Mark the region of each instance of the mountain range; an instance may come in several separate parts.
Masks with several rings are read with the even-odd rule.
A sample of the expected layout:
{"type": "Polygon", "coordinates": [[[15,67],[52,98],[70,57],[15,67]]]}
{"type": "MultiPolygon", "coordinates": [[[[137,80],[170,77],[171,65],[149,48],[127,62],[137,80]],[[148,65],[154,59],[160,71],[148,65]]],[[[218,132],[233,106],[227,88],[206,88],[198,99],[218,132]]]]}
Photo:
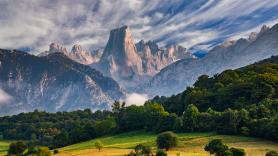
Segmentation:
{"type": "Polygon", "coordinates": [[[211,76],[215,74],[219,73],[227,69],[234,69],[242,67],[270,57],[274,55],[278,55],[278,23],[271,28],[264,25],[261,29],[259,33],[252,32],[247,39],[242,38],[236,41],[228,41],[221,45],[217,46],[208,52],[206,56],[200,59],[184,59],[176,62],[164,68],[158,73],[148,82],[141,87],[141,92],[146,93],[151,96],[160,95],[164,95],[169,96],[178,93],[182,91],[187,87],[192,85],[196,81],[198,77],[205,74],[211,76]]]}
{"type": "Polygon", "coordinates": [[[48,51],[45,51],[36,56],[17,50],[0,49],[0,89],[11,96],[11,100],[0,103],[1,114],[12,114],[36,109],[40,109],[52,112],[59,111],[65,111],[89,108],[93,110],[104,109],[109,109],[113,101],[125,99],[129,93],[138,92],[152,97],[156,95],[165,95],[167,96],[181,92],[187,87],[192,85],[201,75],[205,74],[211,76],[227,69],[234,69],[239,68],[278,54],[278,23],[271,28],[264,25],[259,33],[252,32],[248,39],[241,39],[234,41],[228,41],[211,49],[205,57],[198,58],[191,54],[189,50],[179,45],[172,44],[161,47],[154,41],[146,41],[142,40],[137,43],[134,42],[130,28],[125,26],[111,30],[108,41],[104,49],[95,50],[91,52],[86,50],[79,45],[73,45],[71,51],[57,43],[51,43],[48,51]]]}
{"type": "Polygon", "coordinates": [[[31,111],[35,109],[44,110],[52,112],[61,111],[66,111],[89,108],[93,110],[104,109],[110,109],[110,105],[113,101],[123,98],[124,93],[116,81],[108,77],[103,76],[100,72],[88,66],[80,64],[70,59],[62,53],[51,53],[46,56],[40,57],[29,54],[21,51],[13,50],[6,50],[0,49],[0,83],[1,89],[13,97],[7,102],[0,105],[1,114],[13,114],[15,113],[31,111]]]}

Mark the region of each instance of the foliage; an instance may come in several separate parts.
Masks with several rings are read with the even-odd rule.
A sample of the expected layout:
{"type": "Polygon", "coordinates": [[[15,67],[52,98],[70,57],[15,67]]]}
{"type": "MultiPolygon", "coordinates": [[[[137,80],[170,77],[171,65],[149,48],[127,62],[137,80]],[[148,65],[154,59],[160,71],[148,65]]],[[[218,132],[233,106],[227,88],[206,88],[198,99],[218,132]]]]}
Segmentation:
{"type": "Polygon", "coordinates": [[[103,147],[104,146],[102,142],[99,140],[98,139],[95,143],[95,147],[100,151],[103,147]]]}
{"type": "Polygon", "coordinates": [[[161,133],[157,136],[156,143],[158,148],[161,149],[166,149],[167,152],[170,148],[175,147],[177,146],[178,140],[176,134],[172,132],[168,131],[166,132],[161,133]]]}
{"type": "Polygon", "coordinates": [[[211,154],[215,154],[217,156],[245,156],[246,154],[244,150],[243,149],[233,148],[228,148],[228,146],[224,144],[223,143],[221,139],[216,139],[212,140],[206,145],[204,149],[206,150],[204,151],[208,151],[211,154]]]}
{"type": "Polygon", "coordinates": [[[27,144],[25,142],[21,141],[16,141],[18,142],[11,143],[8,150],[8,155],[22,155],[23,153],[27,148],[27,144]]]}
{"type": "Polygon", "coordinates": [[[266,156],[278,156],[278,152],[276,151],[270,151],[266,153],[266,156]]]}
{"type": "Polygon", "coordinates": [[[40,146],[41,147],[35,146],[30,146],[28,147],[26,143],[22,141],[16,141],[18,142],[11,143],[8,150],[8,156],[50,156],[51,154],[51,153],[48,147],[44,147],[40,146]]]}
{"type": "Polygon", "coordinates": [[[167,156],[167,153],[162,150],[158,150],[156,154],[156,156],[167,156]]]}
{"type": "MultiPolygon", "coordinates": [[[[215,154],[217,156],[222,156],[225,151],[228,150],[228,146],[227,146],[224,144],[223,143],[221,139],[215,139],[211,141],[205,146],[205,151],[207,151],[211,154],[215,154]]],[[[227,154],[231,153],[227,151],[226,154],[227,154]]]]}
{"type": "Polygon", "coordinates": [[[150,146],[146,146],[141,144],[139,144],[135,146],[134,150],[137,155],[141,155],[148,156],[152,153],[151,147],[150,146]]]}

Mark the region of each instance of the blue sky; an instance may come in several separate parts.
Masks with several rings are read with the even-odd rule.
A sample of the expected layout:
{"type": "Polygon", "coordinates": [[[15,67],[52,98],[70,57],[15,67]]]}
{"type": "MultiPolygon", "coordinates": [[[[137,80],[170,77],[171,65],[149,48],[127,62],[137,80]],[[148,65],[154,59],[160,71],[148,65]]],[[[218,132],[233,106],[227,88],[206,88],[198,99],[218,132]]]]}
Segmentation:
{"type": "Polygon", "coordinates": [[[164,45],[173,43],[197,50],[207,50],[214,46],[226,40],[230,40],[244,37],[252,31],[259,31],[259,28],[264,24],[271,26],[278,22],[278,0],[56,0],[0,0],[0,48],[13,48],[30,49],[34,52],[40,52],[48,49],[48,45],[52,42],[58,42],[69,48],[74,44],[80,44],[87,49],[92,49],[104,47],[108,39],[109,31],[114,28],[124,25],[128,25],[131,27],[135,42],[144,39],[145,40],[156,40],[160,45],[164,45]]]}

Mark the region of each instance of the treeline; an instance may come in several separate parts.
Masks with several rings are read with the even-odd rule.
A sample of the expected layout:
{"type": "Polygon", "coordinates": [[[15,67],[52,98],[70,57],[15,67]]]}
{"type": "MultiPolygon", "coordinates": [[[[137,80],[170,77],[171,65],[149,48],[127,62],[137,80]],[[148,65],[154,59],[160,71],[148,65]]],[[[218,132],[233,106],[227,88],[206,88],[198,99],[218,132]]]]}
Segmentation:
{"type": "Polygon", "coordinates": [[[152,100],[147,102],[142,106],[127,106],[123,103],[115,102],[112,107],[112,111],[100,111],[92,112],[88,109],[82,111],[49,113],[45,112],[36,111],[29,113],[22,113],[18,115],[2,117],[0,119],[0,135],[5,139],[28,140],[33,144],[46,145],[51,148],[55,148],[95,138],[100,136],[136,130],[141,130],[152,131],[157,133],[166,131],[183,132],[194,132],[198,131],[202,132],[215,131],[222,134],[239,134],[249,136],[262,137],[278,141],[278,64],[263,63],[265,64],[260,63],[236,70],[227,70],[218,75],[211,77],[204,75],[197,80],[193,87],[189,87],[182,93],[168,98],[164,97],[156,97],[152,100]]]}

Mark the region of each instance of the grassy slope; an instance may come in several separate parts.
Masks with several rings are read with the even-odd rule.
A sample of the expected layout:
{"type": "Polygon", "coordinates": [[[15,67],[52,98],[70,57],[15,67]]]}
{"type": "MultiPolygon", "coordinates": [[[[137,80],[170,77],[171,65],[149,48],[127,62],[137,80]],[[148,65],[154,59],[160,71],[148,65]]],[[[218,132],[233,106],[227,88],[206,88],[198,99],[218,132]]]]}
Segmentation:
{"type": "Polygon", "coordinates": [[[8,147],[11,142],[9,141],[0,140],[0,155],[4,155],[8,149],[8,147]]]}
{"type": "MultiPolygon", "coordinates": [[[[168,153],[170,155],[175,155],[179,152],[181,156],[208,155],[203,149],[210,139],[221,138],[227,144],[231,147],[236,147],[245,149],[248,155],[257,156],[263,156],[267,151],[272,150],[278,150],[278,143],[273,142],[260,139],[247,137],[237,136],[217,135],[213,133],[185,133],[181,134],[178,134],[179,138],[179,146],[168,153]]],[[[97,155],[107,156],[112,155],[121,155],[126,154],[136,145],[140,143],[147,145],[151,145],[155,150],[155,143],[156,135],[151,133],[141,132],[131,132],[107,137],[99,138],[104,144],[104,148],[100,153],[94,148],[94,144],[97,139],[93,140],[69,146],[60,149],[61,153],[60,155],[78,155],[82,156],[97,155]]]]}

